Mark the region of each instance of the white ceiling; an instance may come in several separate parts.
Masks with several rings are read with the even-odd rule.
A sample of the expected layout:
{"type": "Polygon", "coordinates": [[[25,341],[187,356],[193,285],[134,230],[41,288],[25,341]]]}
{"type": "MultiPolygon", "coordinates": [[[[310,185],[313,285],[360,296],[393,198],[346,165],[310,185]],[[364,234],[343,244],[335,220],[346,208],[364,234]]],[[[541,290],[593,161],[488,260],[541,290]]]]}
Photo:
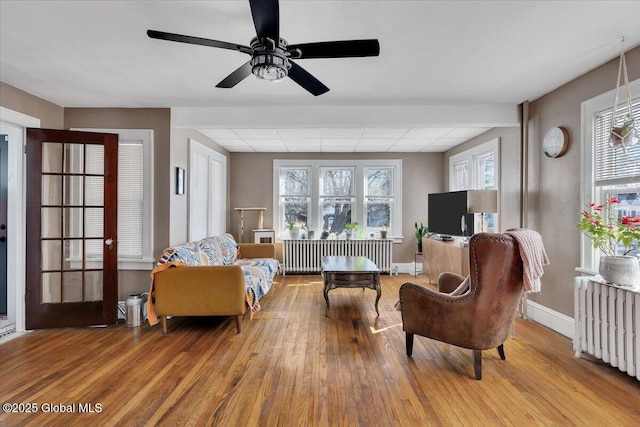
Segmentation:
{"type": "Polygon", "coordinates": [[[289,79],[275,85],[249,77],[232,89],[218,89],[215,85],[249,58],[240,52],[148,39],[146,29],[155,29],[248,45],[254,33],[248,1],[0,1],[0,80],[65,107],[171,107],[173,125],[197,128],[231,151],[443,151],[495,126],[515,124],[515,106],[526,100],[533,100],[619,55],[622,35],[627,49],[640,44],[640,1],[331,1],[281,0],[280,5],[280,35],[291,43],[377,37],[380,43],[380,57],[301,60],[296,62],[329,87],[330,92],[315,98],[289,79]],[[386,108],[405,114],[383,114],[386,108]],[[505,116],[486,112],[509,111],[505,116]],[[444,114],[463,110],[464,114],[444,114]]]}

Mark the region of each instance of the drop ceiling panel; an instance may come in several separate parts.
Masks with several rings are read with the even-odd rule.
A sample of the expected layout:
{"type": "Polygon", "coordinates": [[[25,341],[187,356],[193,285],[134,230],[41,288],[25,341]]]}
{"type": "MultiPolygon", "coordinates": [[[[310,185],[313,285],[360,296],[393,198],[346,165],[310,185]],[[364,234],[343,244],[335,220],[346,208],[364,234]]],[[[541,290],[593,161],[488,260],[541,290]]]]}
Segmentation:
{"type": "Polygon", "coordinates": [[[278,133],[277,129],[250,129],[233,129],[234,132],[239,136],[244,139],[250,138],[267,139],[279,139],[282,137],[278,133]]]}
{"type": "Polygon", "coordinates": [[[391,129],[379,128],[366,128],[362,134],[362,138],[399,138],[405,135],[408,130],[407,128],[395,128],[391,129]]]}
{"type": "Polygon", "coordinates": [[[321,128],[321,134],[322,138],[334,139],[335,138],[360,138],[364,132],[364,128],[321,128]]]}
{"type": "Polygon", "coordinates": [[[452,128],[413,128],[408,131],[404,136],[404,138],[437,138],[442,137],[446,135],[454,129],[452,128]]]}
{"type": "Polygon", "coordinates": [[[321,137],[321,133],[319,128],[302,128],[298,129],[278,129],[277,131],[281,138],[286,139],[304,139],[319,138],[321,137]]]}

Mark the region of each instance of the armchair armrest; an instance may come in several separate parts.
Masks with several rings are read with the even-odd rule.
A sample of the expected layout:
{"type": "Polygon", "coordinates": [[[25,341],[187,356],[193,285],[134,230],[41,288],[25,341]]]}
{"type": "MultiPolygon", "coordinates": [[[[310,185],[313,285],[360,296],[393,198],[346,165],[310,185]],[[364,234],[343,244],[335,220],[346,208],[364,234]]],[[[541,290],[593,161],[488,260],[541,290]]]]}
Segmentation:
{"type": "Polygon", "coordinates": [[[457,289],[459,285],[463,282],[465,278],[455,273],[448,272],[444,272],[439,275],[438,280],[438,291],[442,293],[450,293],[457,289]]]}
{"type": "Polygon", "coordinates": [[[275,244],[271,243],[239,243],[240,256],[243,258],[275,258],[275,244]]]}

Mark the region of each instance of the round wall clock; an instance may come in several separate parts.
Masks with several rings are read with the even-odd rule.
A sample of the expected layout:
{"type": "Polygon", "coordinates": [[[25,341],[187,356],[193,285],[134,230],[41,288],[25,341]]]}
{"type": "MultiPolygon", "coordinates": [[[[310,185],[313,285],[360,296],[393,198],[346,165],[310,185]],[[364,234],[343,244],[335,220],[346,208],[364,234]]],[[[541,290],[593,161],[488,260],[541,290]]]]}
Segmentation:
{"type": "Polygon", "coordinates": [[[562,127],[551,127],[545,135],[543,142],[543,147],[544,153],[547,157],[554,158],[560,157],[567,151],[569,142],[569,136],[567,130],[562,127]]]}

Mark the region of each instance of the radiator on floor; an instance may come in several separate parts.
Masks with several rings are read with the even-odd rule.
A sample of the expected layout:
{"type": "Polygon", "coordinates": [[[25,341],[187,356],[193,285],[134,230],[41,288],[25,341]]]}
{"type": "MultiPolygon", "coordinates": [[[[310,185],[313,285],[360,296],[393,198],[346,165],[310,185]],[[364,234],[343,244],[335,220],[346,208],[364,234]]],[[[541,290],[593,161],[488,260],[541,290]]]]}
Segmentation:
{"type": "Polygon", "coordinates": [[[391,273],[392,265],[392,255],[393,241],[389,239],[373,239],[369,240],[283,240],[283,272],[288,273],[318,273],[322,271],[321,260],[323,256],[365,256],[375,263],[381,272],[391,273]]]}
{"type": "Polygon", "coordinates": [[[590,280],[585,277],[578,277],[575,281],[575,324],[574,349],[576,357],[580,357],[583,351],[599,358],[631,376],[635,376],[640,381],[640,289],[627,289],[590,280]]]}

